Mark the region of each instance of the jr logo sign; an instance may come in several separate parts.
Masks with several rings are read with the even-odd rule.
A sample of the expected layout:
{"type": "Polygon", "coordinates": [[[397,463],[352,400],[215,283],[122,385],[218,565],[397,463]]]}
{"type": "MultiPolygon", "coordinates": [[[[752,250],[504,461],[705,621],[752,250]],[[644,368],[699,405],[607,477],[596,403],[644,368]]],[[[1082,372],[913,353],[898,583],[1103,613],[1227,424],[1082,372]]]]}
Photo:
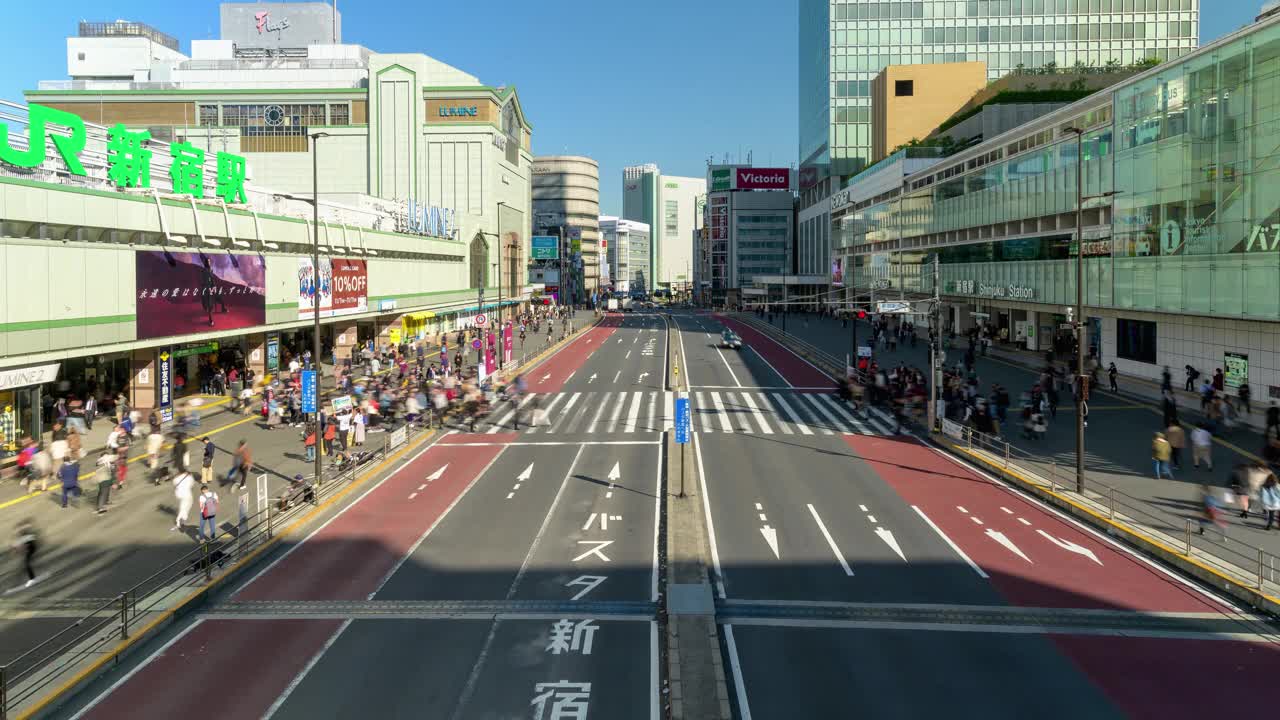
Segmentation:
{"type": "Polygon", "coordinates": [[[70,135],[50,134],[53,144],[71,173],[83,176],[88,175],[78,157],[86,145],[86,131],[83,119],[71,113],[32,103],[28,108],[29,134],[27,147],[22,150],[15,150],[10,142],[8,125],[0,124],[0,160],[17,167],[32,168],[40,166],[46,160],[46,129],[48,125],[62,126],[70,130],[70,135]]]}

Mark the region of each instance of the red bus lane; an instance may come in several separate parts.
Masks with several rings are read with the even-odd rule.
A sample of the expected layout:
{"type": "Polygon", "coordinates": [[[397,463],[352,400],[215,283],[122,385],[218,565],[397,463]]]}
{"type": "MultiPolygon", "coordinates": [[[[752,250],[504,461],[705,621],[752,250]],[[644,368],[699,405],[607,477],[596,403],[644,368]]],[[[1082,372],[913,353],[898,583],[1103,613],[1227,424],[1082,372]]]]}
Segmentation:
{"type": "Polygon", "coordinates": [[[1180,580],[969,469],[915,440],[846,434],[846,442],[894,490],[989,577],[996,588],[1011,604],[1030,607],[1214,613],[1229,609],[1180,580]]]}
{"type": "Polygon", "coordinates": [[[605,317],[601,324],[589,330],[558,351],[550,359],[526,372],[526,380],[529,391],[539,393],[555,393],[561,390],[571,374],[583,366],[592,353],[604,343],[616,330],[621,323],[621,317],[611,315],[605,317]]]}
{"type": "Polygon", "coordinates": [[[713,316],[744,339],[745,344],[758,354],[788,382],[797,387],[810,388],[834,388],[835,384],[831,378],[789,349],[748,325],[732,318],[717,314],[713,316]]]}
{"type": "MultiPolygon", "coordinates": [[[[506,446],[466,446],[438,444],[420,454],[305,539],[233,595],[233,600],[364,600],[371,597],[416,544],[506,446]]],[[[101,718],[139,717],[142,709],[148,717],[183,716],[193,708],[215,708],[225,717],[262,717],[292,681],[338,632],[342,620],[249,619],[201,619],[101,696],[86,717],[101,718]],[[215,678],[216,682],[175,682],[175,678],[215,678]],[[248,660],[270,656],[267,663],[248,660]],[[236,688],[228,695],[227,682],[236,688]]],[[[513,439],[515,434],[485,435],[487,442],[504,443],[513,439]]]]}
{"type": "MultiPolygon", "coordinates": [[[[424,452],[273,565],[232,596],[234,600],[364,600],[377,590],[379,585],[490,462],[503,450],[502,445],[466,447],[441,443],[424,452]]],[[[504,442],[494,436],[485,436],[492,442],[504,442]]]]}
{"type": "Polygon", "coordinates": [[[169,718],[196,717],[261,718],[343,624],[341,620],[274,619],[270,620],[202,620],[177,640],[148,659],[135,675],[127,676],[81,716],[90,720],[131,720],[144,717],[169,718]]]}

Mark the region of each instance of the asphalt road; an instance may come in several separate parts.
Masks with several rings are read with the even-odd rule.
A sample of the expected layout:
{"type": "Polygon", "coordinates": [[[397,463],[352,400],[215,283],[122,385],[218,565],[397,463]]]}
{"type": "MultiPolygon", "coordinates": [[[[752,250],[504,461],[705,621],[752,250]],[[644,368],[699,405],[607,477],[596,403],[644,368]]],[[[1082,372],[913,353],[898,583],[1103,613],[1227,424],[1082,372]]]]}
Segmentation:
{"type": "MultiPolygon", "coordinates": [[[[693,441],[685,450],[708,526],[716,609],[733,710],[738,718],[916,717],[1017,718],[1195,717],[1253,712],[1258,695],[1235,689],[1264,687],[1280,668],[1280,653],[1261,621],[909,436],[894,435],[875,418],[859,416],[830,398],[831,379],[749,328],[738,328],[748,346],[739,352],[715,347],[722,320],[705,314],[676,313],[679,370],[690,383],[693,441]]],[[[630,313],[588,332],[528,373],[528,409],[544,409],[547,423],[515,429],[513,408],[497,408],[474,431],[446,433],[353,504],[172,634],[76,698],[85,718],[206,717],[658,718],[662,699],[657,683],[657,548],[664,435],[673,417],[663,381],[668,356],[662,316],[630,313]]]]}
{"type": "MultiPolygon", "coordinates": [[[[82,717],[343,717],[347,716],[468,718],[563,717],[582,707],[593,717],[657,719],[657,534],[664,411],[665,321],[658,315],[626,315],[583,334],[527,374],[531,394],[551,419],[548,425],[514,427],[497,422],[508,409],[498,408],[472,433],[456,429],[442,436],[361,498],[188,623],[138,664],[105,678],[79,698],[82,717]],[[605,399],[586,402],[594,392],[627,393],[613,432],[565,431],[605,399]],[[217,678],[206,685],[172,682],[174,677],[217,678]],[[244,661],[256,655],[271,656],[261,665],[244,661]]],[[[606,405],[606,420],[619,404],[606,405]]]]}
{"type": "MultiPolygon", "coordinates": [[[[1253,677],[1280,669],[1280,652],[1228,604],[909,436],[896,436],[871,416],[854,426],[825,404],[838,423],[816,422],[832,381],[786,349],[730,319],[706,314],[678,319],[692,397],[733,393],[744,411],[730,414],[730,432],[713,412],[707,431],[695,420],[694,455],[710,532],[718,609],[738,717],[813,717],[1190,717],[1221,711],[1224,696],[1211,688],[1223,678],[1205,673],[1205,654],[1220,659],[1232,677],[1253,677]],[[748,347],[732,353],[714,346],[725,321],[742,335],[748,347]],[[1141,680],[1131,686],[1118,678],[1144,675],[1148,663],[1160,665],[1161,682],[1141,680]],[[761,426],[746,398],[774,400],[761,426]],[[812,404],[805,434],[786,415],[812,404]]],[[[1248,704],[1225,700],[1242,713],[1248,704]]]]}

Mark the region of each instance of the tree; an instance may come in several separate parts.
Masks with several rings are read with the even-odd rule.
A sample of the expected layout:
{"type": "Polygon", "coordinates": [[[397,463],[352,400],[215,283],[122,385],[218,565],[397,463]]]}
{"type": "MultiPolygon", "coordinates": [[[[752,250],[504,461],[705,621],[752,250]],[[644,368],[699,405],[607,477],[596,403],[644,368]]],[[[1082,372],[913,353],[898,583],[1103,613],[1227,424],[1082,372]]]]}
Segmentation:
{"type": "Polygon", "coordinates": [[[1133,67],[1143,70],[1151,68],[1158,65],[1163,61],[1158,57],[1153,56],[1142,59],[1135,63],[1133,67]]]}

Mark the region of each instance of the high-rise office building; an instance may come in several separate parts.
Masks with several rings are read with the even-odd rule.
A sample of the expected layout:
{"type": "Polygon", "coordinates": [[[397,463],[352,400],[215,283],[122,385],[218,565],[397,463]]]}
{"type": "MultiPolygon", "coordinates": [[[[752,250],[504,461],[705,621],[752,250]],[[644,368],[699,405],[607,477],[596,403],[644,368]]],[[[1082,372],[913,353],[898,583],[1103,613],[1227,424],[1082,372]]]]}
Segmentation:
{"type": "Polygon", "coordinates": [[[647,276],[652,279],[653,289],[660,287],[679,289],[691,282],[693,260],[693,232],[698,220],[697,198],[706,193],[706,179],[663,175],[655,164],[646,164],[624,168],[623,218],[649,225],[652,238],[651,268],[647,276]]]}
{"type": "Polygon", "coordinates": [[[865,0],[799,0],[799,162],[803,205],[808,205],[828,197],[838,184],[824,180],[852,175],[870,164],[872,150],[871,115],[871,81],[886,65],[980,61],[987,64],[988,79],[994,80],[1018,69],[1103,68],[1136,64],[1149,58],[1169,60],[1191,52],[1197,45],[1199,0],[925,0],[884,2],[865,0]]]}

